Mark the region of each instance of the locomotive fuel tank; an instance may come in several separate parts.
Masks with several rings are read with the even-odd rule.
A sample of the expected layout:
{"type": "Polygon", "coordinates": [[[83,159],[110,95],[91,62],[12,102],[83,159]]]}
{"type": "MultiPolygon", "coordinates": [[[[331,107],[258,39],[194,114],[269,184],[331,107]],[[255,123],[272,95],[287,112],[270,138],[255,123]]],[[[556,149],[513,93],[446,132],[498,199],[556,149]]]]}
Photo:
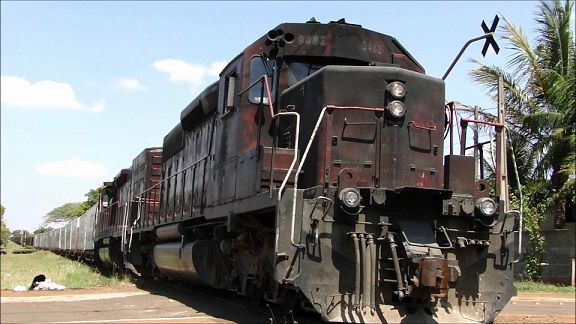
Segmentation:
{"type": "Polygon", "coordinates": [[[155,263],[159,270],[168,277],[177,280],[190,282],[201,285],[206,285],[217,288],[223,288],[223,273],[221,257],[217,245],[211,240],[200,240],[189,243],[175,242],[157,244],[154,248],[154,257],[155,263]]]}

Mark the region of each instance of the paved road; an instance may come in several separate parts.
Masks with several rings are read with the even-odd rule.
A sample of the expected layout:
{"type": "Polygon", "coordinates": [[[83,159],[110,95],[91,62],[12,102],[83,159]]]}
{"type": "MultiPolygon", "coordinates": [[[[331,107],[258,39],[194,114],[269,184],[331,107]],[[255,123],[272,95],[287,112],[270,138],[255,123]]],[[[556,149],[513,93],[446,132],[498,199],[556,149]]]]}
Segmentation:
{"type": "MultiPolygon", "coordinates": [[[[77,291],[43,292],[26,292],[20,293],[2,292],[0,323],[135,323],[163,323],[270,323],[270,315],[250,307],[199,292],[190,293],[190,290],[150,288],[143,290],[132,287],[121,289],[108,289],[77,291]]],[[[575,296],[546,294],[522,294],[513,299],[501,314],[503,319],[515,318],[520,319],[533,315],[562,316],[573,322],[575,317],[575,296]]],[[[499,322],[497,318],[496,323],[512,323],[520,320],[499,322]]]]}
{"type": "Polygon", "coordinates": [[[504,309],[501,314],[534,315],[546,315],[569,316],[576,317],[576,313],[575,296],[567,294],[521,294],[518,296],[514,297],[508,305],[504,309]]]}

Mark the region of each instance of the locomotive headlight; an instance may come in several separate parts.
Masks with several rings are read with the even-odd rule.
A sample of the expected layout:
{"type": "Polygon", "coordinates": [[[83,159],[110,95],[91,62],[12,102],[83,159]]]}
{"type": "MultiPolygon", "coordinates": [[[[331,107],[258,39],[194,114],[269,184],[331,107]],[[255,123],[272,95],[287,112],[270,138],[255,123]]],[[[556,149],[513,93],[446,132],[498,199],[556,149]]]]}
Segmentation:
{"type": "Polygon", "coordinates": [[[388,104],[387,109],[394,117],[399,118],[405,115],[405,105],[400,101],[395,100],[397,101],[393,101],[388,104]]]}
{"type": "Polygon", "coordinates": [[[352,188],[347,188],[340,191],[339,198],[344,204],[346,206],[350,208],[353,208],[358,206],[360,202],[360,195],[358,191],[356,189],[352,188]]]}
{"type": "Polygon", "coordinates": [[[485,197],[477,200],[476,205],[476,206],[481,213],[485,216],[493,216],[497,211],[497,205],[496,203],[493,199],[485,197]]]}
{"type": "Polygon", "coordinates": [[[391,82],[387,87],[387,89],[392,95],[392,96],[399,99],[404,97],[406,93],[406,88],[404,84],[398,81],[393,81],[395,82],[391,82]]]}

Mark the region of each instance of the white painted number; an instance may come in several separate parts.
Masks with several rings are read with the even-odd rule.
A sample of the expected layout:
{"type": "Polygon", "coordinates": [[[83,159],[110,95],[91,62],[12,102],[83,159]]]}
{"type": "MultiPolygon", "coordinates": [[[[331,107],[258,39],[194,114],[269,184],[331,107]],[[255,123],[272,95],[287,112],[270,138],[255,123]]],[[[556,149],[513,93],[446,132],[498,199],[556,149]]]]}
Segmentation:
{"type": "Polygon", "coordinates": [[[364,51],[371,52],[375,54],[382,54],[382,45],[364,41],[362,43],[362,48],[364,51]]]}
{"type": "Polygon", "coordinates": [[[304,44],[312,46],[326,46],[326,36],[308,35],[299,35],[297,40],[299,45],[303,45],[304,44]]]}

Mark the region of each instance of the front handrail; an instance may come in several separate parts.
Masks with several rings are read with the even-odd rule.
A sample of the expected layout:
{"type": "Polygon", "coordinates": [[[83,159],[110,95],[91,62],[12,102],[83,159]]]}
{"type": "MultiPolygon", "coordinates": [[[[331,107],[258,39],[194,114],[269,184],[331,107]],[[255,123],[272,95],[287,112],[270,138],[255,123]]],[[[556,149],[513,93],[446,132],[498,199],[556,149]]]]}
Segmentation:
{"type": "MultiPolygon", "coordinates": [[[[294,226],[296,210],[297,187],[299,175],[305,162],[310,149],[315,138],[320,125],[325,114],[328,109],[333,110],[339,109],[344,110],[361,110],[368,111],[383,112],[384,108],[354,106],[347,106],[325,105],[321,111],[302,157],[294,177],[294,191],[292,204],[291,227],[291,242],[293,246],[300,248],[304,248],[304,244],[298,244],[294,243],[293,235],[294,233],[294,226]]],[[[278,202],[280,202],[282,191],[293,169],[298,153],[298,138],[296,138],[295,151],[295,158],[280,188],[278,196],[278,202]]],[[[298,116],[298,124],[299,122],[299,114],[298,116]]],[[[282,114],[288,114],[287,112],[282,114]]],[[[299,130],[299,123],[298,128],[299,130]]]]}
{"type": "MultiPolygon", "coordinates": [[[[519,257],[511,263],[516,263],[520,261],[521,256],[522,252],[522,244],[523,236],[522,238],[523,216],[523,199],[522,186],[520,182],[518,173],[518,169],[514,152],[514,148],[510,150],[512,157],[512,161],[514,165],[513,169],[514,169],[518,187],[520,203],[519,206],[519,211],[511,210],[506,210],[505,214],[517,212],[519,219],[519,228],[518,251],[519,257]]],[[[467,124],[470,123],[482,124],[494,127],[498,132],[503,129],[507,131],[509,129],[505,124],[480,120],[476,120],[464,118],[461,118],[462,133],[461,146],[461,150],[460,154],[463,155],[465,154],[465,150],[476,146],[482,144],[482,145],[487,143],[478,143],[470,147],[466,147],[466,134],[467,124]]],[[[512,146],[512,140],[508,135],[507,139],[512,146]]],[[[505,223],[506,216],[504,220],[505,223]]]]}
{"type": "MultiPolygon", "coordinates": [[[[296,119],[296,131],[295,138],[294,157],[288,170],[286,175],[281,184],[278,191],[277,200],[279,205],[282,198],[282,193],[295,166],[298,159],[298,151],[300,128],[300,115],[296,112],[284,112],[274,113],[271,97],[271,93],[267,75],[263,75],[237,94],[240,96],[260,82],[262,82],[268,97],[268,104],[270,115],[273,120],[282,116],[294,116],[296,119]]],[[[304,245],[295,243],[294,238],[294,230],[296,207],[297,188],[298,178],[298,173],[301,171],[302,163],[300,163],[297,173],[295,174],[292,212],[290,241],[293,246],[299,248],[304,248],[304,245]]],[[[271,181],[270,187],[272,188],[273,177],[269,180],[271,181]]],[[[310,145],[309,145],[305,154],[307,154],[310,145]]],[[[272,164],[270,168],[274,168],[272,164]]]]}
{"type": "Polygon", "coordinates": [[[468,123],[482,124],[484,125],[493,126],[496,130],[501,129],[505,127],[506,126],[500,123],[492,122],[481,120],[476,120],[464,118],[461,118],[460,124],[462,129],[460,149],[460,155],[465,155],[465,150],[469,148],[466,147],[466,143],[467,127],[468,123]]]}

